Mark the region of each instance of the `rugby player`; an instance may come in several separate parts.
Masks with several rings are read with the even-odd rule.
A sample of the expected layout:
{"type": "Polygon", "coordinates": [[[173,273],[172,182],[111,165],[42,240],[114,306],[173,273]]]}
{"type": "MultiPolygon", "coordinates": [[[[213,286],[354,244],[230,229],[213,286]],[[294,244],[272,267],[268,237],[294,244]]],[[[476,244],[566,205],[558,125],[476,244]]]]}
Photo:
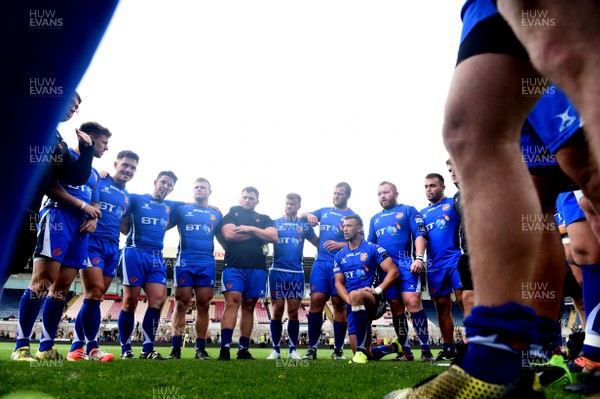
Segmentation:
{"type": "Polygon", "coordinates": [[[254,321],[254,311],[257,300],[265,296],[266,284],[266,244],[277,242],[278,234],[274,224],[270,217],[256,212],[255,208],[259,202],[259,191],[254,187],[249,186],[243,189],[239,201],[239,206],[232,207],[228,214],[224,216],[217,228],[217,237],[225,250],[225,256],[222,277],[222,288],[225,299],[225,307],[221,322],[221,348],[218,360],[230,361],[230,347],[239,309],[241,308],[239,348],[237,354],[237,359],[244,360],[255,359],[249,351],[250,338],[254,321]]]}
{"type": "Polygon", "coordinates": [[[290,193],[286,196],[284,217],[274,220],[278,235],[278,241],[274,245],[273,259],[269,271],[269,289],[273,305],[273,312],[270,324],[271,337],[273,342],[273,352],[269,355],[268,360],[278,359],[281,357],[280,348],[282,329],[282,319],[286,301],[288,316],[289,358],[297,360],[302,359],[296,350],[299,333],[299,322],[298,313],[304,293],[303,249],[305,240],[310,241],[317,249],[319,245],[319,238],[315,233],[313,228],[306,219],[300,219],[297,214],[301,206],[301,195],[294,193],[290,193]]]}
{"type": "Polygon", "coordinates": [[[413,361],[414,357],[408,341],[408,323],[405,312],[410,313],[414,329],[421,344],[421,361],[433,361],[429,345],[428,321],[421,302],[421,288],[420,273],[425,270],[424,259],[426,244],[426,229],[423,218],[413,206],[397,203],[398,192],[396,185],[388,181],[384,181],[379,184],[377,191],[379,202],[383,209],[372,217],[369,226],[368,241],[383,247],[398,267],[400,273],[400,277],[397,282],[386,290],[385,296],[390,306],[394,328],[403,352],[398,354],[395,360],[400,361],[413,361]]]}
{"type": "Polygon", "coordinates": [[[434,360],[453,360],[456,355],[456,350],[454,338],[454,323],[451,311],[453,303],[450,293],[454,292],[457,304],[462,305],[462,285],[458,271],[458,261],[461,255],[460,249],[455,246],[454,238],[460,223],[460,219],[454,209],[454,200],[445,196],[445,187],[443,177],[436,173],[430,173],[425,178],[425,193],[430,205],[420,211],[427,229],[427,262],[426,273],[429,292],[434,302],[442,339],[442,350],[434,360]]]}
{"type": "Polygon", "coordinates": [[[206,338],[208,330],[210,302],[213,296],[216,274],[216,263],[214,255],[214,242],[215,230],[222,218],[222,213],[209,205],[209,198],[212,192],[210,182],[204,178],[198,178],[194,183],[194,203],[180,206],[171,214],[170,225],[177,226],[180,237],[178,253],[174,270],[174,279],[176,306],[172,318],[172,349],[169,358],[180,359],[186,316],[193,292],[195,296],[196,315],[195,326],[196,335],[195,348],[195,359],[210,360],[210,356],[206,350],[206,338]]]}
{"type": "Polygon", "coordinates": [[[118,153],[114,166],[115,170],[112,176],[108,175],[100,179],[98,183],[99,199],[99,208],[103,213],[102,218],[98,220],[96,230],[91,234],[88,250],[88,266],[80,271],[80,276],[82,281],[85,299],[83,305],[76,318],[74,338],[67,359],[76,361],[86,359],[105,362],[110,361],[114,358],[113,354],[101,350],[98,346],[97,337],[101,320],[100,306],[101,300],[116,275],[119,257],[120,226],[123,218],[129,211],[130,201],[130,195],[124,186],[134,177],[140,157],[132,151],[125,150],[118,153]]]}
{"type": "Polygon", "coordinates": [[[162,255],[164,244],[164,237],[169,225],[169,219],[172,212],[184,203],[165,199],[172,191],[177,180],[177,176],[171,171],[160,171],[154,183],[154,189],[153,194],[131,194],[130,213],[123,220],[120,228],[122,233],[127,235],[126,245],[122,250],[119,262],[123,286],[123,306],[118,319],[118,324],[122,354],[121,359],[136,359],[131,347],[131,336],[133,332],[135,312],[141,292],[143,288],[147,298],[148,307],[143,318],[142,327],[144,338],[140,359],[166,360],[154,347],[155,336],[160,320],[160,311],[165,302],[166,288],[166,264],[162,255]]]}
{"type": "Polygon", "coordinates": [[[367,339],[372,321],[382,316],[385,311],[385,298],[382,294],[387,289],[398,279],[400,274],[397,267],[384,248],[364,240],[362,233],[363,227],[363,221],[357,214],[345,216],[343,223],[343,234],[348,243],[335,255],[333,271],[335,279],[336,290],[341,299],[347,304],[351,306],[353,330],[356,334],[356,351],[350,362],[354,364],[364,364],[368,362],[367,347],[367,339]],[[379,267],[385,275],[384,279],[379,278],[379,267]]]}
{"type": "Polygon", "coordinates": [[[327,301],[331,297],[333,309],[334,351],[331,359],[338,360],[344,360],[343,347],[348,325],[345,303],[337,294],[335,287],[333,272],[333,260],[336,253],[345,246],[342,229],[344,217],[354,214],[353,210],[348,207],[348,201],[351,196],[352,189],[348,183],[342,182],[334,186],[333,201],[333,207],[327,207],[321,208],[311,213],[302,214],[301,218],[306,218],[313,227],[320,222],[319,243],[319,249],[311,271],[310,282],[311,293],[310,308],[308,319],[309,348],[302,359],[310,360],[317,359],[317,351],[323,320],[323,311],[327,301]]]}
{"type": "MultiPolygon", "coordinates": [[[[97,185],[99,178],[97,171],[93,168],[85,185],[74,186],[56,181],[50,183],[47,199],[40,213],[37,242],[35,249],[32,278],[20,301],[16,348],[10,359],[21,361],[35,361],[30,352],[29,345],[29,338],[42,304],[42,334],[36,358],[42,360],[65,360],[64,356],[55,349],[54,344],[57,329],[64,310],[66,298],[71,284],[80,269],[87,267],[89,234],[96,229],[97,219],[101,214],[98,208],[98,196],[97,185]]],[[[88,132],[94,141],[94,156],[100,158],[107,149],[111,132],[96,122],[83,123],[80,129],[88,132]]],[[[80,153],[78,148],[69,150],[72,157],[77,159],[80,153]]]]}

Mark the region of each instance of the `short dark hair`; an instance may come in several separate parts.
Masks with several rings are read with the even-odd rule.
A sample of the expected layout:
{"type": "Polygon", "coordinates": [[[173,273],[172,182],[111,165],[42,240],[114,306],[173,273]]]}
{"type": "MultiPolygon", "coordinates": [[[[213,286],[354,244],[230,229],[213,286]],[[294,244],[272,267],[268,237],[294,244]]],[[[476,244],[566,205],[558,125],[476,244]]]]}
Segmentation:
{"type": "Polygon", "coordinates": [[[255,193],[258,201],[259,197],[259,193],[258,189],[252,186],[247,186],[242,189],[242,193],[245,192],[251,193],[255,193]]]}
{"type": "Polygon", "coordinates": [[[80,104],[82,101],[82,99],[79,93],[75,90],[74,89],[73,98],[76,98],[80,104]]]}
{"type": "Polygon", "coordinates": [[[176,183],[178,179],[174,172],[170,171],[160,171],[158,175],[156,179],[156,180],[160,179],[161,176],[167,176],[173,179],[174,181],[174,183],[176,183]]]}
{"type": "Polygon", "coordinates": [[[296,193],[290,193],[286,195],[286,199],[292,200],[296,200],[300,205],[302,200],[300,195],[296,193]]]}
{"type": "Polygon", "coordinates": [[[117,156],[117,160],[119,160],[125,158],[129,158],[134,160],[137,162],[139,162],[139,157],[135,152],[128,150],[122,150],[124,151],[120,151],[117,156]]]}
{"type": "Polygon", "coordinates": [[[433,179],[437,178],[443,185],[444,183],[444,179],[441,174],[435,173],[430,173],[425,176],[425,179],[433,179]]]}
{"type": "Polygon", "coordinates": [[[361,217],[357,214],[351,214],[353,215],[348,215],[344,217],[344,220],[351,219],[353,219],[357,221],[358,226],[363,226],[363,222],[361,217]]]}
{"type": "Polygon", "coordinates": [[[209,181],[207,179],[200,177],[196,179],[195,182],[203,182],[208,184],[209,189],[211,189],[211,185],[209,181]]]}
{"type": "Polygon", "coordinates": [[[348,183],[344,182],[341,182],[337,184],[336,183],[335,188],[344,188],[347,195],[347,197],[351,197],[352,188],[351,187],[348,183]]]}
{"type": "Polygon", "coordinates": [[[101,136],[99,135],[105,136],[109,138],[113,135],[112,134],[109,130],[98,123],[96,122],[85,122],[80,126],[79,130],[80,130],[88,134],[96,136],[101,136]]]}

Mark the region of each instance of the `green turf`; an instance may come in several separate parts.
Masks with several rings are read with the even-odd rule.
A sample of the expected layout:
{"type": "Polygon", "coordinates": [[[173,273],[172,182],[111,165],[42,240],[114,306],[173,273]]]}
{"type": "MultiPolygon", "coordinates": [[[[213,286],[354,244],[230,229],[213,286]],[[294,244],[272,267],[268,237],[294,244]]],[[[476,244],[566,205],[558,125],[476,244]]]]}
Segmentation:
{"type": "MultiPolygon", "coordinates": [[[[254,348],[250,351],[260,360],[220,362],[215,360],[218,355],[218,348],[207,348],[214,360],[202,361],[193,359],[193,348],[185,348],[182,353],[182,359],[165,361],[131,360],[126,361],[119,359],[109,363],[101,363],[85,361],[73,362],[41,362],[37,363],[15,362],[9,359],[14,343],[0,343],[0,399],[27,398],[148,398],[155,399],[248,398],[381,398],[390,391],[404,387],[409,387],[427,377],[443,371],[445,367],[415,362],[401,363],[385,361],[371,362],[365,365],[353,365],[343,361],[334,361],[330,359],[331,350],[320,349],[318,361],[265,361],[271,350],[254,348]]],[[[546,389],[546,398],[580,398],[580,395],[568,395],[560,389],[546,389]]],[[[120,348],[116,346],[103,346],[104,350],[120,355],[120,348]]],[[[69,346],[56,345],[60,352],[66,354],[69,346]]],[[[165,356],[169,354],[169,348],[161,347],[159,351],[165,356]]],[[[139,354],[140,347],[134,347],[134,353],[139,354]]],[[[350,356],[350,351],[346,350],[346,356],[350,356]]],[[[231,354],[235,359],[235,349],[231,354]]]]}

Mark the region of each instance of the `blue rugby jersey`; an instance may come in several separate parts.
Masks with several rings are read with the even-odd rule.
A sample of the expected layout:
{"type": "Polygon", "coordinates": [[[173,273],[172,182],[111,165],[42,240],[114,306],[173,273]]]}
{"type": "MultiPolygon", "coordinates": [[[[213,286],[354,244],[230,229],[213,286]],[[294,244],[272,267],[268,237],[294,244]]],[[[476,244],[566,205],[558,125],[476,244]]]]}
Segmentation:
{"type": "MultiPolygon", "coordinates": [[[[59,181],[60,185],[70,194],[74,197],[83,201],[87,204],[91,204],[93,202],[98,202],[99,200],[98,192],[97,188],[100,177],[96,169],[92,168],[92,171],[85,185],[75,186],[62,183],[59,181]]],[[[64,205],[48,197],[43,207],[62,207],[64,205]]],[[[69,149],[69,151],[77,160],[79,156],[73,149],[69,149]]]]}
{"type": "Polygon", "coordinates": [[[465,39],[475,26],[484,20],[498,13],[497,9],[491,0],[467,0],[464,4],[461,11],[461,18],[463,22],[463,26],[461,34],[460,43],[462,44],[465,39]]]}
{"type": "Polygon", "coordinates": [[[378,273],[379,265],[389,256],[384,248],[376,244],[363,240],[356,249],[352,250],[347,245],[339,251],[335,256],[333,270],[334,275],[343,273],[345,277],[345,285],[348,292],[360,289],[366,287],[372,287],[379,283],[378,280],[380,273],[378,273]]]}
{"type": "Polygon", "coordinates": [[[427,244],[427,270],[431,271],[454,267],[457,267],[458,260],[462,253],[455,245],[454,238],[456,231],[460,224],[460,219],[453,206],[454,202],[453,198],[445,198],[438,203],[431,205],[425,208],[420,212],[423,216],[427,230],[428,239],[427,244]]]}
{"type": "Polygon", "coordinates": [[[175,208],[184,204],[184,202],[167,200],[159,201],[155,200],[150,194],[131,194],[130,221],[130,228],[126,242],[126,246],[133,247],[149,251],[162,251],[164,244],[164,238],[168,225],[170,214],[175,208]]]}
{"type": "Polygon", "coordinates": [[[349,208],[345,211],[340,210],[332,207],[327,207],[325,208],[321,208],[316,211],[311,213],[316,216],[320,223],[319,242],[319,246],[317,256],[315,260],[326,261],[333,261],[337,251],[328,251],[323,246],[325,242],[331,240],[339,242],[345,242],[345,241],[342,229],[344,216],[356,214],[353,210],[349,208]]]}
{"type": "Polygon", "coordinates": [[[522,128],[520,142],[522,155],[529,168],[553,166],[558,164],[554,155],[578,130],[582,125],[582,121],[577,111],[564,93],[553,84],[544,90],[544,94],[536,104],[528,116],[522,128]]]}
{"type": "Polygon", "coordinates": [[[422,215],[412,206],[402,204],[398,204],[390,209],[385,209],[373,216],[370,221],[369,230],[368,241],[375,243],[385,248],[388,254],[399,267],[409,268],[412,263],[412,257],[414,244],[414,240],[420,236],[426,236],[426,228],[422,215]]]}
{"type": "Polygon", "coordinates": [[[130,195],[125,187],[116,183],[111,176],[106,176],[105,178],[101,178],[98,183],[99,203],[99,207],[102,212],[102,216],[98,221],[96,231],[90,236],[96,240],[100,238],[110,240],[118,244],[120,233],[120,226],[123,219],[128,213],[130,204],[130,195]]]}
{"type": "Polygon", "coordinates": [[[211,208],[200,207],[194,204],[186,204],[175,209],[170,216],[170,221],[172,225],[177,226],[180,237],[176,262],[175,267],[215,267],[214,248],[214,243],[215,229],[223,217],[219,212],[211,208]]]}
{"type": "Polygon", "coordinates": [[[303,251],[305,239],[311,239],[316,236],[314,230],[307,221],[302,219],[287,220],[283,217],[278,219],[274,220],[275,226],[278,231],[278,242],[274,244],[274,254],[270,269],[282,271],[303,273],[303,251]]]}

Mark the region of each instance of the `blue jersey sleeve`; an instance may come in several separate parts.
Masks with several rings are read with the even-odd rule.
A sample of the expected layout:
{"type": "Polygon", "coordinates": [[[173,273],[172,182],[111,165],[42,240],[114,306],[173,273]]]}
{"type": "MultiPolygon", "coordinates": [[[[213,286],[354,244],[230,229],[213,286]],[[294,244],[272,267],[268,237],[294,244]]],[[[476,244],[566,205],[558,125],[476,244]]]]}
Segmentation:
{"type": "Polygon", "coordinates": [[[427,237],[427,231],[423,217],[416,209],[415,207],[411,206],[409,209],[409,220],[411,228],[412,233],[415,239],[420,236],[427,237]]]}
{"type": "Polygon", "coordinates": [[[340,267],[340,263],[342,258],[342,251],[341,251],[337,253],[336,254],[334,258],[333,271],[334,276],[336,274],[342,274],[343,272],[340,267]]]}
{"type": "Polygon", "coordinates": [[[179,224],[180,218],[180,212],[182,208],[180,207],[178,207],[174,209],[170,216],[169,221],[172,226],[176,226],[179,224]]]}
{"type": "Polygon", "coordinates": [[[313,213],[318,219],[320,223],[319,228],[319,247],[317,257],[318,260],[332,262],[337,251],[329,251],[324,247],[324,243],[330,240],[338,242],[345,242],[342,230],[343,220],[346,216],[354,214],[353,210],[349,208],[346,210],[341,210],[330,207],[331,208],[321,208],[313,213]]]}
{"type": "Polygon", "coordinates": [[[98,183],[100,179],[99,173],[98,173],[96,169],[92,169],[92,173],[93,177],[91,180],[96,183],[90,188],[92,189],[90,202],[93,203],[99,203],[100,199],[99,196],[98,183]]]}
{"type": "Polygon", "coordinates": [[[311,212],[314,216],[316,216],[319,221],[321,221],[322,214],[325,209],[328,209],[326,208],[321,208],[315,211],[311,212]]]}
{"type": "Polygon", "coordinates": [[[375,221],[377,217],[377,215],[376,215],[372,217],[369,224],[369,231],[367,239],[367,241],[375,243],[377,242],[376,229],[374,225],[375,225],[375,221]]]}

